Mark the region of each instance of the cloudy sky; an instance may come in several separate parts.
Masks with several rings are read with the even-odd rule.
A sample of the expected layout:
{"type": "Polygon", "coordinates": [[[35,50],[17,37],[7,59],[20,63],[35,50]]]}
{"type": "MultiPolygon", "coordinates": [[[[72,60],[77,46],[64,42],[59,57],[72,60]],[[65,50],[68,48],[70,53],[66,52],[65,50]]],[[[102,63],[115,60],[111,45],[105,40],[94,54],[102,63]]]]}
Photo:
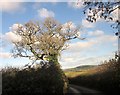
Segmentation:
{"type": "MultiPolygon", "coordinates": [[[[100,64],[102,61],[107,60],[114,57],[114,52],[117,51],[117,37],[113,35],[116,30],[115,30],[110,27],[111,21],[110,23],[103,21],[105,20],[100,19],[95,23],[90,23],[84,19],[87,17],[83,14],[83,10],[84,6],[80,3],[76,5],[76,3],[68,2],[58,2],[57,0],[53,0],[53,2],[41,2],[42,0],[39,0],[40,2],[19,2],[22,0],[18,0],[18,2],[5,2],[0,2],[0,27],[1,25],[0,30],[1,31],[0,36],[1,41],[0,54],[0,67],[11,66],[24,66],[27,62],[28,64],[29,60],[21,58],[15,58],[11,57],[11,50],[14,46],[10,42],[14,40],[19,40],[19,38],[10,31],[14,28],[16,28],[17,24],[24,24],[29,21],[32,20],[37,20],[37,21],[45,19],[47,17],[52,17],[54,18],[63,24],[67,22],[71,22],[75,25],[78,26],[78,25],[82,26],[81,33],[81,37],[86,37],[86,39],[81,41],[82,40],[74,40],[68,43],[70,44],[67,50],[63,51],[59,59],[62,68],[66,68],[75,67],[81,65],[91,65],[89,64],[95,65],[100,64]]],[[[116,13],[112,14],[115,16],[116,13]]]]}

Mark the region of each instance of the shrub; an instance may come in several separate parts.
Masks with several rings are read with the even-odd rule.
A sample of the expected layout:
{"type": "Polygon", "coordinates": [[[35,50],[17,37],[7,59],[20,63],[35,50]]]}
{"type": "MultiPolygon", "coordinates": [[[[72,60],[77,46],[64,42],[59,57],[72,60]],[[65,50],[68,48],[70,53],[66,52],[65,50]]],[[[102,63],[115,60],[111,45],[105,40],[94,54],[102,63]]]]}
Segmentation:
{"type": "Polygon", "coordinates": [[[2,72],[3,82],[3,95],[12,95],[16,94],[15,95],[19,94],[21,95],[34,94],[47,93],[51,93],[49,94],[53,93],[59,95],[64,95],[62,94],[66,93],[67,89],[67,83],[68,85],[67,79],[64,74],[62,70],[60,68],[59,64],[52,64],[48,67],[41,68],[33,69],[35,68],[30,68],[26,70],[21,70],[13,68],[10,68],[2,71],[3,73],[2,72]]]}

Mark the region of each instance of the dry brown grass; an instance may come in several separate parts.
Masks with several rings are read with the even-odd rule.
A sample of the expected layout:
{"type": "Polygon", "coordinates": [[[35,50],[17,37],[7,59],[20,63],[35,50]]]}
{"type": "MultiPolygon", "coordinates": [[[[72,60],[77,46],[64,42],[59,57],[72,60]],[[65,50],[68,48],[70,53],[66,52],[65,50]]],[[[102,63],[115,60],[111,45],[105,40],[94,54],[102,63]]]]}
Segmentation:
{"type": "Polygon", "coordinates": [[[112,70],[114,67],[114,66],[109,65],[111,64],[101,64],[103,65],[99,65],[99,66],[88,69],[84,70],[74,71],[66,71],[65,74],[68,78],[73,78],[79,76],[87,76],[96,74],[100,74],[105,72],[109,70],[108,69],[110,70],[110,66],[112,70]]]}

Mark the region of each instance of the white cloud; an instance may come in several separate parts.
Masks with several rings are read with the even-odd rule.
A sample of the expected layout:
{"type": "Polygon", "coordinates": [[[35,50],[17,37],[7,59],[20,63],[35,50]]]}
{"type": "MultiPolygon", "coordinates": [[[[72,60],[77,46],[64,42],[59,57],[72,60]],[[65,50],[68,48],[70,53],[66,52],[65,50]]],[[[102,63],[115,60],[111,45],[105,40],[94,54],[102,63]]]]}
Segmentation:
{"type": "Polygon", "coordinates": [[[102,43],[108,43],[117,41],[117,37],[116,36],[108,35],[103,35],[105,36],[98,37],[96,40],[100,41],[102,43]]]}
{"type": "Polygon", "coordinates": [[[114,53],[109,53],[111,54],[102,55],[102,56],[88,57],[81,60],[80,58],[79,61],[80,63],[77,64],[81,65],[95,65],[102,64],[100,63],[106,60],[110,60],[109,59],[114,57],[114,53]]]}
{"type": "Polygon", "coordinates": [[[2,53],[4,52],[0,53],[0,58],[10,58],[11,56],[11,54],[9,53],[4,53],[6,52],[2,53]]]}
{"type": "Polygon", "coordinates": [[[112,35],[108,35],[104,33],[106,32],[99,30],[95,30],[97,31],[89,32],[88,31],[88,36],[92,37],[94,37],[89,40],[94,40],[98,42],[96,43],[104,43],[109,42],[107,43],[112,42],[113,42],[117,41],[117,37],[112,35]]]}
{"type": "MultiPolygon", "coordinates": [[[[79,1],[80,2],[84,0],[33,0],[36,2],[78,2],[79,1]]],[[[26,0],[29,1],[31,0],[26,0]]]]}
{"type": "Polygon", "coordinates": [[[34,0],[37,2],[54,2],[52,3],[56,2],[55,3],[59,1],[60,3],[60,0],[34,0]]]}
{"type": "Polygon", "coordinates": [[[0,2],[25,2],[25,0],[16,0],[18,1],[14,0],[1,0],[0,2]]]}
{"type": "Polygon", "coordinates": [[[95,27],[95,23],[92,23],[88,21],[85,19],[81,21],[83,22],[82,23],[83,27],[88,28],[94,28],[95,27]]]}
{"type": "Polygon", "coordinates": [[[75,8],[75,9],[79,9],[84,7],[83,3],[85,3],[81,0],[77,0],[75,1],[71,0],[68,2],[68,6],[75,8]]]}
{"type": "Polygon", "coordinates": [[[79,52],[84,50],[89,49],[98,42],[94,41],[95,40],[89,40],[91,41],[81,42],[71,43],[69,46],[69,47],[68,51],[73,52],[78,52],[79,50],[79,52]]]}
{"type": "Polygon", "coordinates": [[[74,35],[76,33],[79,38],[81,35],[81,34],[78,27],[75,25],[76,24],[71,21],[68,22],[62,25],[62,27],[61,31],[63,34],[63,35],[67,34],[68,35],[74,35]],[[68,33],[68,31],[69,31],[69,32],[68,33]]]}
{"type": "Polygon", "coordinates": [[[118,43],[113,43],[114,48],[115,47],[118,47],[118,43]]]}
{"type": "Polygon", "coordinates": [[[4,36],[4,38],[2,38],[9,42],[19,42],[21,39],[21,37],[12,32],[7,32],[4,36]]]}
{"type": "Polygon", "coordinates": [[[2,41],[13,42],[18,42],[22,39],[21,38],[20,36],[15,34],[15,31],[17,31],[18,27],[23,25],[19,24],[13,24],[12,27],[9,27],[10,30],[11,31],[4,34],[1,34],[0,37],[1,40],[2,38],[2,41]]]}
{"type": "Polygon", "coordinates": [[[100,30],[97,30],[93,32],[88,32],[88,35],[91,36],[100,36],[104,35],[104,32],[100,30]]]}
{"type": "Polygon", "coordinates": [[[43,9],[38,10],[38,16],[40,16],[42,18],[50,17],[54,17],[55,16],[54,12],[50,11],[45,8],[41,8],[43,9]]]}
{"type": "Polygon", "coordinates": [[[10,28],[9,26],[10,31],[14,31],[13,32],[18,30],[18,28],[24,26],[21,24],[13,24],[10,28]]]}
{"type": "Polygon", "coordinates": [[[66,62],[73,62],[75,59],[71,57],[72,58],[68,57],[63,60],[66,62]]]}
{"type": "Polygon", "coordinates": [[[0,10],[1,8],[3,12],[13,13],[15,11],[24,11],[25,9],[22,5],[23,3],[18,1],[21,1],[19,0],[17,1],[19,2],[11,2],[8,0],[3,1],[5,2],[0,2],[0,10]]]}
{"type": "MultiPolygon", "coordinates": [[[[87,37],[85,41],[81,41],[72,43],[70,43],[68,48],[65,52],[64,50],[65,53],[62,53],[62,56],[60,62],[64,68],[73,67],[81,65],[92,64],[97,65],[95,64],[100,64],[100,62],[113,57],[112,55],[111,57],[111,54],[106,55],[99,55],[101,51],[102,52],[105,50],[102,48],[106,46],[109,50],[109,45],[111,46],[110,48],[112,47],[114,47],[113,45],[116,43],[117,39],[117,37],[112,35],[104,34],[106,33],[100,30],[97,30],[89,33],[90,39],[88,36],[88,39],[87,37]],[[96,53],[97,51],[98,55],[96,53]]],[[[114,49],[112,50],[110,49],[111,50],[109,51],[114,51],[114,49]]],[[[103,53],[106,54],[106,53],[107,52],[103,53]]],[[[113,55],[113,52],[112,54],[113,55]]]]}
{"type": "Polygon", "coordinates": [[[88,51],[92,51],[90,50],[94,51],[94,47],[96,47],[104,44],[105,46],[107,42],[109,45],[109,43],[113,43],[117,41],[117,37],[116,36],[104,34],[104,32],[100,30],[96,30],[96,31],[91,32],[88,34],[92,37],[88,38],[85,38],[88,40],[76,42],[74,43],[70,43],[67,51],[71,52],[75,52],[88,51]]]}
{"type": "Polygon", "coordinates": [[[71,27],[69,28],[72,29],[76,28],[76,25],[71,21],[68,22],[64,24],[63,25],[64,29],[65,28],[71,27]]]}
{"type": "Polygon", "coordinates": [[[66,33],[68,29],[73,30],[77,27],[76,26],[73,22],[70,21],[62,25],[62,29],[61,29],[63,33],[66,33]]]}
{"type": "Polygon", "coordinates": [[[77,66],[84,65],[98,65],[102,63],[103,61],[108,60],[111,58],[114,58],[114,53],[112,53],[114,52],[103,55],[98,56],[94,56],[90,55],[92,56],[87,56],[86,54],[86,56],[79,53],[77,54],[72,54],[72,53],[68,55],[72,55],[70,56],[63,55],[63,57],[61,61],[60,59],[60,64],[61,64],[63,69],[69,68],[73,68],[77,66]]]}
{"type": "Polygon", "coordinates": [[[3,34],[1,32],[0,34],[0,39],[4,38],[3,37],[3,34]]]}

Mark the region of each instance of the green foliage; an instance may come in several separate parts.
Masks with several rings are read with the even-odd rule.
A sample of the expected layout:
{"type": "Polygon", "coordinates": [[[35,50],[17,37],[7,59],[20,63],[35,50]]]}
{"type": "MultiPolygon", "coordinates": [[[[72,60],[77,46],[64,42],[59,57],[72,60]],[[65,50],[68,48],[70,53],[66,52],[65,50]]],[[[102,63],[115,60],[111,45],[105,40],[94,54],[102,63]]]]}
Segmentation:
{"type": "MultiPolygon", "coordinates": [[[[116,93],[119,93],[120,85],[120,59],[117,60],[113,59],[111,60],[107,61],[109,62],[105,61],[104,64],[101,65],[97,67],[94,67],[98,69],[94,69],[99,71],[95,71],[97,73],[94,73],[86,75],[83,74],[82,76],[82,74],[75,77],[70,77],[69,80],[71,84],[77,84],[75,85],[85,86],[89,88],[91,88],[102,91],[102,92],[112,95],[119,95],[116,93]]],[[[89,70],[87,71],[92,72],[93,70],[92,68],[91,70],[89,70]]]]}
{"type": "Polygon", "coordinates": [[[61,71],[60,66],[52,63],[49,64],[51,64],[50,67],[38,68],[36,69],[32,68],[25,70],[21,70],[13,68],[10,68],[2,71],[3,83],[3,95],[9,95],[7,94],[14,95],[28,95],[32,94],[34,95],[43,93],[45,94],[50,93],[50,94],[52,93],[58,95],[63,95],[67,90],[67,83],[68,85],[67,79],[64,74],[62,70],[61,71]]]}

